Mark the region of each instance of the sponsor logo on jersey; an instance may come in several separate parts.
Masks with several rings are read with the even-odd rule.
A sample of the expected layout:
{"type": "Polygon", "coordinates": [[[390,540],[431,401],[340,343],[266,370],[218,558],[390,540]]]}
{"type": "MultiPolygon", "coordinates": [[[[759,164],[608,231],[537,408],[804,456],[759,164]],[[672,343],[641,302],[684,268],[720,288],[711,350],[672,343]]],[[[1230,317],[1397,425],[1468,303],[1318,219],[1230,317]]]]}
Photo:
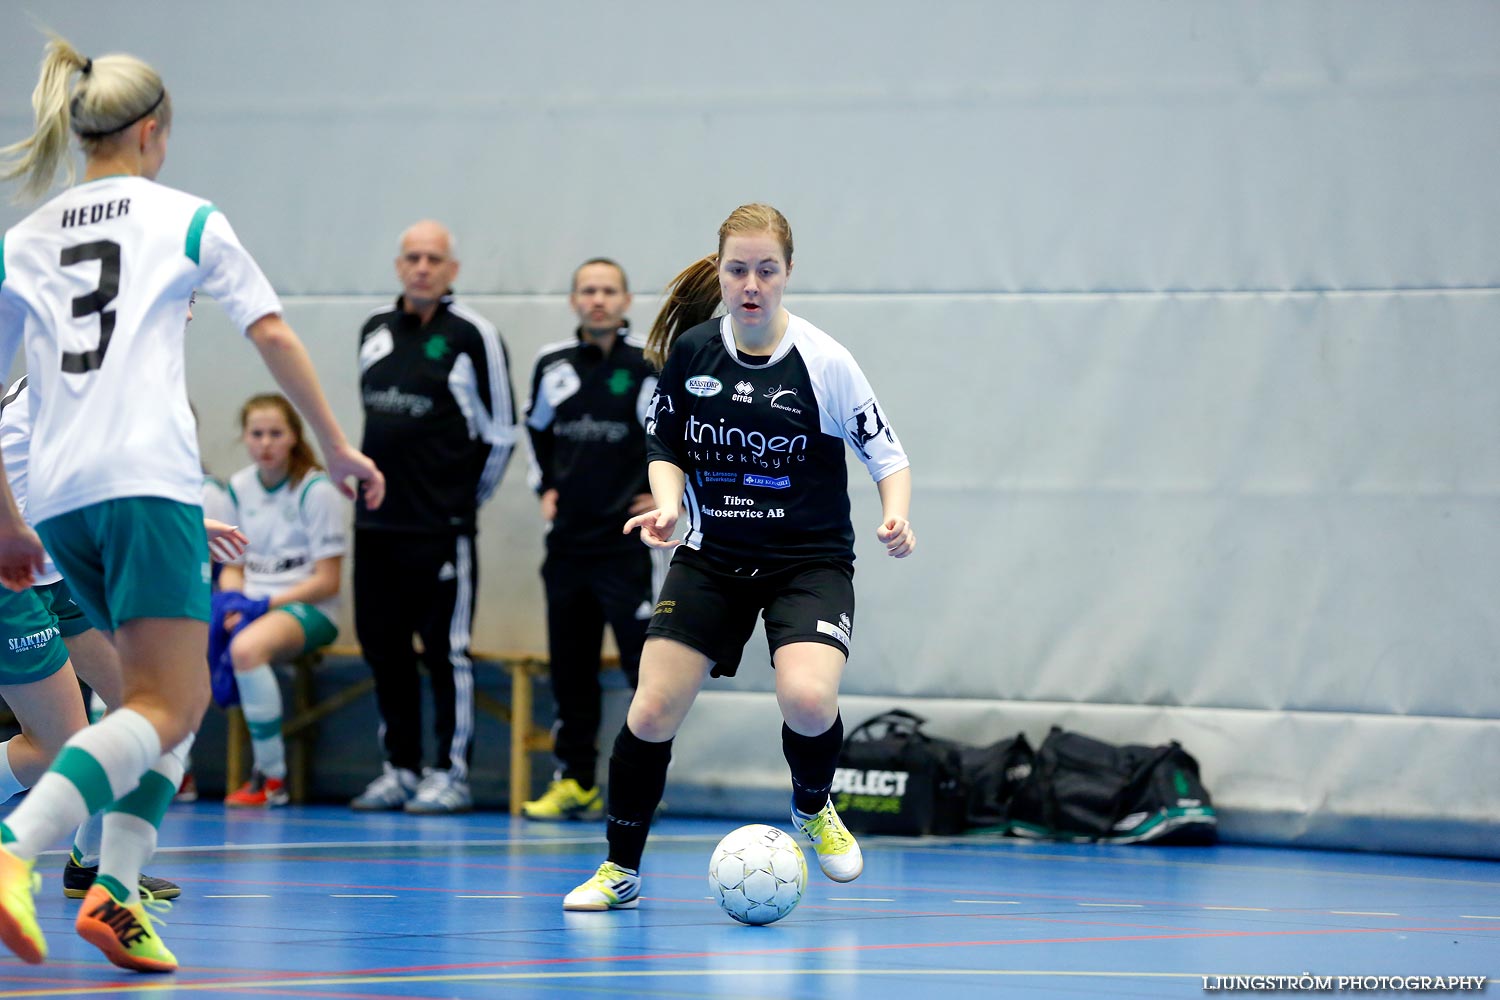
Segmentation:
{"type": "Polygon", "coordinates": [[[673,600],[662,600],[655,605],[654,614],[663,615],[674,613],[677,601],[673,600]]]}
{"type": "Polygon", "coordinates": [[[303,566],[309,561],[308,557],[300,555],[281,559],[246,557],[245,564],[246,569],[258,575],[276,575],[303,566]]]}
{"type": "Polygon", "coordinates": [[[618,443],[626,439],[631,433],[630,426],[620,421],[601,421],[585,415],[575,420],[554,422],[552,429],[556,437],[571,441],[587,443],[594,442],[618,443]]]}
{"type": "Polygon", "coordinates": [[[724,424],[722,418],[717,424],[699,420],[691,414],[684,428],[684,439],[695,444],[710,444],[725,448],[742,448],[759,459],[771,455],[797,456],[806,450],[809,442],[806,434],[768,436],[757,430],[747,431],[740,427],[724,424]]]}
{"type": "Polygon", "coordinates": [[[735,386],[735,393],[730,397],[733,401],[745,403],[753,403],[753,397],[754,385],[746,381],[740,381],[735,386]]]}
{"type": "Polygon", "coordinates": [[[698,375],[688,379],[685,384],[687,391],[699,397],[710,397],[718,394],[723,390],[723,385],[717,378],[707,375],[698,375]]]}
{"type": "Polygon", "coordinates": [[[627,394],[634,385],[634,379],[630,371],[626,369],[615,369],[611,374],[607,382],[611,394],[618,396],[627,394]]]}
{"type": "Polygon", "coordinates": [[[60,629],[55,626],[50,626],[44,629],[24,636],[8,638],[8,647],[12,653],[22,653],[34,651],[43,648],[53,639],[60,635],[60,629]]]}
{"type": "Polygon", "coordinates": [[[696,475],[700,485],[711,483],[726,483],[733,484],[738,481],[738,474],[733,472],[698,470],[696,475]]]}
{"type": "Polygon", "coordinates": [[[744,485],[748,486],[775,489],[784,489],[789,488],[791,481],[789,476],[773,477],[755,474],[744,474],[743,479],[744,485]]]}
{"type": "Polygon", "coordinates": [[[784,388],[779,386],[768,390],[764,395],[770,402],[771,408],[783,410],[799,416],[803,409],[780,402],[783,397],[795,397],[798,388],[784,388]]]}
{"type": "Polygon", "coordinates": [[[884,434],[887,442],[894,442],[894,435],[873,397],[856,409],[854,416],[845,421],[845,429],[849,440],[867,461],[871,456],[867,444],[884,434]]]}
{"type": "Polygon", "coordinates": [[[398,389],[392,387],[381,390],[366,390],[363,394],[363,402],[366,410],[384,414],[420,418],[432,411],[434,405],[432,400],[424,396],[402,392],[398,389]]]}

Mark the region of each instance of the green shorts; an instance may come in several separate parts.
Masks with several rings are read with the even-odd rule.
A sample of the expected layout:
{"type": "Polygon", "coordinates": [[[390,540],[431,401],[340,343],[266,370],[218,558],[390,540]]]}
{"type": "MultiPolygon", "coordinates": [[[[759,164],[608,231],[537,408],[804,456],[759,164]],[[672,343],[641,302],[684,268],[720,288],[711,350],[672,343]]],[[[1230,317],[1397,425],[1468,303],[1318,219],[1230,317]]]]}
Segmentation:
{"type": "Polygon", "coordinates": [[[52,584],[40,585],[33,588],[43,602],[57,618],[58,626],[64,639],[72,638],[95,627],[75,601],[64,580],[52,584]]]}
{"type": "Polygon", "coordinates": [[[50,677],[68,662],[68,655],[56,617],[35,590],[29,589],[18,593],[0,586],[0,685],[16,685],[33,683],[50,677]]]}
{"type": "Polygon", "coordinates": [[[295,618],[301,626],[305,639],[303,648],[298,656],[330,644],[337,638],[338,630],[336,625],[321,611],[313,605],[302,602],[294,602],[275,609],[289,614],[295,618]]]}
{"type": "Polygon", "coordinates": [[[185,618],[208,622],[210,615],[210,566],[202,508],[158,497],[130,497],[100,502],[44,520],[35,528],[90,621],[110,630],[139,618],[185,618]]]}

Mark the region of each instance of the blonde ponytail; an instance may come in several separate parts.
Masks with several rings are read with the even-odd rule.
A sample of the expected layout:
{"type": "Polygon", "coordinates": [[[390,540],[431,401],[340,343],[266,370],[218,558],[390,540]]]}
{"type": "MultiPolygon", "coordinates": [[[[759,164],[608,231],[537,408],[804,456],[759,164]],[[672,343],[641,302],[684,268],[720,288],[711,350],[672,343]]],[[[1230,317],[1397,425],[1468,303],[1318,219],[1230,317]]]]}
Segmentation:
{"type": "Polygon", "coordinates": [[[52,186],[59,168],[64,168],[68,185],[76,176],[75,166],[68,154],[69,132],[77,135],[86,155],[92,155],[116,138],[120,131],[150,116],[169,129],[171,121],[171,101],[156,70],[132,55],[114,54],[88,60],[63,38],[51,34],[44,53],[40,77],[32,97],[36,128],[29,138],[0,149],[0,180],[24,179],[15,200],[37,200],[52,186]]]}

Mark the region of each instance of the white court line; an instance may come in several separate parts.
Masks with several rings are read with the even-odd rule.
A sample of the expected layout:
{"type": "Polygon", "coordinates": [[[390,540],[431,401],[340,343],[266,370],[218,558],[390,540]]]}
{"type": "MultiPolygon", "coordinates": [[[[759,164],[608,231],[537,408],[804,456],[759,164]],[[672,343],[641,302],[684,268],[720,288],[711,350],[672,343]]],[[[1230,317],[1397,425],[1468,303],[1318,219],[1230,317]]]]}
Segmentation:
{"type": "Polygon", "coordinates": [[[1202,909],[1216,911],[1270,912],[1270,908],[1259,907],[1219,906],[1204,906],[1202,909]]]}
{"type": "Polygon", "coordinates": [[[1500,915],[1459,915],[1463,919],[1494,920],[1500,920],[1500,915]]]}
{"type": "Polygon", "coordinates": [[[866,897],[828,897],[829,901],[877,902],[895,902],[893,898],[866,897]]]}
{"type": "Polygon", "coordinates": [[[1002,905],[1021,905],[1020,901],[1002,900],[957,899],[950,901],[956,904],[1002,905]]]}
{"type": "Polygon", "coordinates": [[[270,894],[208,894],[201,897],[208,899],[242,899],[271,898],[270,894]]]}
{"type": "Polygon", "coordinates": [[[521,895],[508,894],[510,895],[458,895],[452,898],[461,899],[478,899],[482,900],[489,899],[520,899],[525,898],[521,895]]]}
{"type": "Polygon", "coordinates": [[[1144,904],[1105,903],[1078,903],[1077,905],[1081,907],[1110,908],[1144,908],[1144,904]]]}
{"type": "Polygon", "coordinates": [[[393,894],[330,894],[331,898],[377,899],[394,899],[399,897],[393,894]]]}
{"type": "Polygon", "coordinates": [[[1400,913],[1379,911],[1348,911],[1334,910],[1328,912],[1332,914],[1343,915],[1397,917],[1400,913]]]}

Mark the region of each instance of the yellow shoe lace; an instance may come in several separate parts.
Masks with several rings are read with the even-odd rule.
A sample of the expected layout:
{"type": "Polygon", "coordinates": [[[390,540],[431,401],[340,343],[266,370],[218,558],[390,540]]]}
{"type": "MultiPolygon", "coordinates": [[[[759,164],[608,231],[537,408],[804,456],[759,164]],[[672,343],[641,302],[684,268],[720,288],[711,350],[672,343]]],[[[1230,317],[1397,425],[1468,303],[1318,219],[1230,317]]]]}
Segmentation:
{"type": "Polygon", "coordinates": [[[804,829],[814,843],[818,854],[843,854],[848,850],[851,839],[842,824],[834,821],[830,808],[826,807],[802,825],[804,829]]]}

